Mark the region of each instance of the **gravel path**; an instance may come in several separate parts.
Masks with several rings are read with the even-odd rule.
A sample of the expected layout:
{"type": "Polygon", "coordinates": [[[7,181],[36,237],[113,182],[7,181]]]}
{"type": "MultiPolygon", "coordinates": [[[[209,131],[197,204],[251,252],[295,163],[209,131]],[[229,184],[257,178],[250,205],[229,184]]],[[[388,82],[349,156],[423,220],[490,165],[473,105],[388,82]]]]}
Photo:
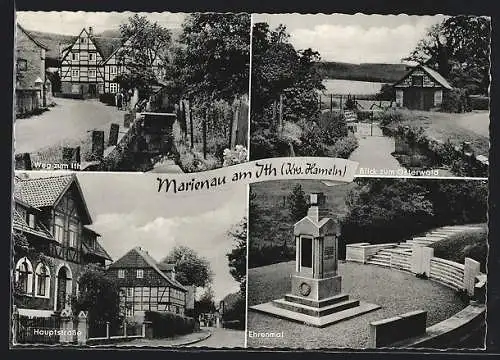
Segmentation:
{"type": "MultiPolygon", "coordinates": [[[[259,332],[284,332],[283,338],[248,338],[248,347],[285,347],[315,349],[322,348],[365,348],[368,343],[370,322],[394,316],[418,309],[427,310],[427,327],[444,320],[466,307],[453,290],[431,281],[418,279],[412,274],[380,267],[353,263],[340,263],[339,272],[342,277],[342,291],[348,293],[351,299],[357,299],[383,306],[379,310],[323,328],[316,328],[276,318],[249,310],[247,329],[259,332]]],[[[285,293],[290,291],[290,275],[294,270],[295,262],[286,262],[249,270],[248,287],[248,302],[250,306],[282,297],[285,293]]]]}

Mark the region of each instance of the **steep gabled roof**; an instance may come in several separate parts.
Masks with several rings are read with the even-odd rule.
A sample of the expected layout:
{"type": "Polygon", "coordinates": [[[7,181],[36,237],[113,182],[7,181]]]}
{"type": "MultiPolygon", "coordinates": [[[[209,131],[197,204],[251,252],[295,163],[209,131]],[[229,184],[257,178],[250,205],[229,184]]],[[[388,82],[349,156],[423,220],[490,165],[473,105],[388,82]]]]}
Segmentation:
{"type": "Polygon", "coordinates": [[[46,50],[49,50],[49,48],[34,37],[26,30],[21,26],[22,25],[17,24],[17,28],[20,30],[30,39],[37,45],[42,48],[46,50]]]}
{"type": "Polygon", "coordinates": [[[139,268],[147,268],[149,267],[156,271],[160,276],[166,280],[173,286],[182,290],[187,291],[187,288],[185,287],[177,281],[167,276],[159,267],[156,261],[145,251],[139,247],[134,247],[119,259],[109,266],[109,268],[123,268],[121,269],[132,268],[136,269],[139,268]]]}
{"type": "Polygon", "coordinates": [[[103,63],[122,46],[122,38],[114,38],[104,37],[92,36],[91,38],[101,54],[103,59],[103,63]]]}
{"type": "Polygon", "coordinates": [[[436,71],[426,66],[422,65],[418,65],[414,67],[405,75],[405,76],[395,83],[394,84],[393,86],[397,86],[410,76],[412,73],[418,69],[422,70],[435,81],[443,87],[449,90],[453,89],[453,88],[443,76],[436,71]]]}
{"type": "Polygon", "coordinates": [[[97,240],[95,242],[95,248],[91,248],[84,242],[82,242],[84,254],[92,254],[103,258],[112,261],[112,259],[110,256],[97,240]]]}
{"type": "MultiPolygon", "coordinates": [[[[84,199],[83,193],[75,173],[69,175],[65,175],[45,177],[35,178],[21,179],[16,182],[14,192],[14,197],[17,198],[34,207],[40,207],[55,206],[70,187],[74,183],[82,199],[84,199]]],[[[82,201],[83,207],[86,215],[90,223],[92,223],[92,218],[84,200],[82,201]]]]}

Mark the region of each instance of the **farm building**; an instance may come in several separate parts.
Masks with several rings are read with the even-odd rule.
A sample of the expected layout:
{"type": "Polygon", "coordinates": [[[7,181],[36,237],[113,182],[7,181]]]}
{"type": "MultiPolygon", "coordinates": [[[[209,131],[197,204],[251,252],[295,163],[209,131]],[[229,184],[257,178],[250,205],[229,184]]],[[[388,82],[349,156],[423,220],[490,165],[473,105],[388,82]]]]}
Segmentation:
{"type": "Polygon", "coordinates": [[[439,107],[442,103],[444,94],[452,88],[446,79],[436,71],[428,67],[421,65],[417,65],[410,70],[404,77],[393,85],[395,89],[395,100],[398,107],[405,107],[409,109],[422,110],[429,110],[432,108],[439,107]]]}

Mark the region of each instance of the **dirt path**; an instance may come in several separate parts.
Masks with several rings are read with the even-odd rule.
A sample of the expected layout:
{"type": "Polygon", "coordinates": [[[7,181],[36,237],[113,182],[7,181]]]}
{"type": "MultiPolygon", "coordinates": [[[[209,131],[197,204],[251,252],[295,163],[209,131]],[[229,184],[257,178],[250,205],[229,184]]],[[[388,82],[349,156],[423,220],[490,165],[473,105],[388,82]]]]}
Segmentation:
{"type": "Polygon", "coordinates": [[[362,168],[368,168],[375,169],[378,175],[383,175],[384,170],[395,170],[402,169],[402,167],[399,163],[391,154],[395,150],[394,140],[393,138],[382,136],[363,136],[357,135],[359,144],[358,148],[350,155],[349,160],[355,161],[359,163],[358,174],[362,168]]]}
{"type": "Polygon", "coordinates": [[[118,111],[115,107],[106,105],[94,99],[84,100],[78,100],[59,98],[55,98],[57,105],[49,110],[40,115],[24,119],[17,119],[14,125],[15,149],[15,153],[32,153],[48,147],[55,146],[67,142],[75,142],[88,136],[88,131],[95,130],[104,130],[106,137],[109,133],[109,128],[111,123],[123,124],[123,111],[118,111]]]}

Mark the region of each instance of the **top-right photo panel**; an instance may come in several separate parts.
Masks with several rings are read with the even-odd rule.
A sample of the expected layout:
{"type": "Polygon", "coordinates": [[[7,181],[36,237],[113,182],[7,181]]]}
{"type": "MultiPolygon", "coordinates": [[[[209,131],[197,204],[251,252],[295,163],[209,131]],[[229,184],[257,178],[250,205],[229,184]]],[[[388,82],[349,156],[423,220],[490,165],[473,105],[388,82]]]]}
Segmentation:
{"type": "Polygon", "coordinates": [[[252,25],[250,159],[255,160],[272,157],[305,156],[343,158],[358,162],[357,176],[415,176],[488,178],[489,132],[490,41],[491,23],[489,17],[436,15],[432,16],[341,14],[253,14],[252,25]]]}

